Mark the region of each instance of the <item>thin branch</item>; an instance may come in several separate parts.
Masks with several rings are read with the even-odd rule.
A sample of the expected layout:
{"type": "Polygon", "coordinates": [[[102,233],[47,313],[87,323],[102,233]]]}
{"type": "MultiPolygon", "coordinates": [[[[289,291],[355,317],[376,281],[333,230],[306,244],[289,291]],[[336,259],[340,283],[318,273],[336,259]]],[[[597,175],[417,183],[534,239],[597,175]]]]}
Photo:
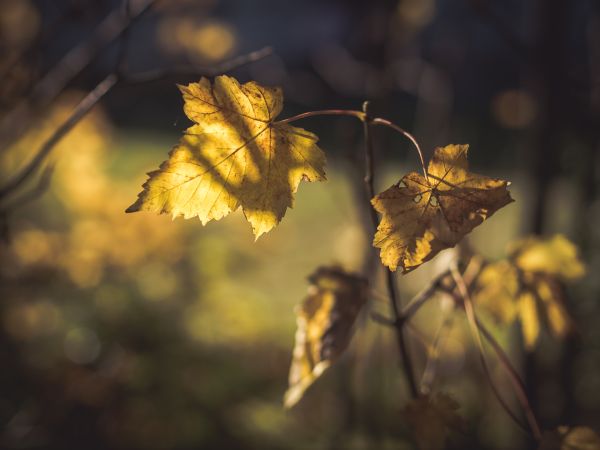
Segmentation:
{"type": "Polygon", "coordinates": [[[50,165],[44,169],[36,185],[30,190],[22,194],[15,198],[9,203],[0,208],[2,215],[7,216],[14,212],[16,209],[20,208],[33,201],[36,200],[46,193],[50,184],[54,169],[54,166],[50,165]]]}
{"type": "Polygon", "coordinates": [[[440,287],[444,279],[450,275],[450,271],[448,270],[443,272],[433,279],[428,286],[410,300],[410,302],[401,310],[401,317],[403,321],[407,321],[411,319],[414,314],[427,302],[440,287]]]}
{"type": "Polygon", "coordinates": [[[391,327],[395,327],[396,322],[392,319],[375,311],[374,311],[370,313],[371,318],[376,322],[382,325],[390,326],[391,327]]]}
{"type": "Polygon", "coordinates": [[[17,138],[26,130],[30,122],[29,115],[33,108],[37,110],[42,109],[52,102],[64,89],[71,80],[92,63],[96,55],[117,39],[147,11],[156,0],[146,0],[130,15],[118,8],[106,17],[98,26],[91,37],[78,45],[70,51],[33,87],[31,95],[20,103],[4,117],[0,123],[0,139],[3,146],[17,138]]]}
{"type": "Polygon", "coordinates": [[[103,80],[89,93],[80,101],[69,118],[57,129],[49,139],[45,141],[31,161],[11,180],[6,183],[0,190],[0,199],[2,199],[20,186],[25,180],[31,176],[56,145],[99,101],[103,97],[116,85],[118,78],[115,74],[111,74],[103,80]]]}
{"type": "Polygon", "coordinates": [[[396,131],[404,136],[409,139],[414,146],[418,154],[423,173],[425,178],[428,179],[428,174],[426,168],[422,151],[415,137],[411,134],[406,131],[402,128],[386,119],[380,118],[374,118],[371,123],[388,127],[396,131]]]}
{"type": "MultiPolygon", "coordinates": [[[[361,116],[363,127],[365,150],[365,169],[364,184],[367,195],[367,199],[373,199],[376,195],[374,184],[374,153],[373,144],[371,136],[370,125],[371,119],[369,116],[369,102],[365,101],[363,104],[363,110],[361,116]]],[[[373,228],[376,229],[379,223],[379,219],[376,210],[370,204],[369,211],[373,228]]],[[[392,294],[388,285],[388,295],[392,294]]],[[[395,300],[393,303],[397,306],[395,300]]]]}
{"type": "MultiPolygon", "coordinates": [[[[54,147],[96,104],[122,80],[116,73],[111,73],[80,101],[69,118],[58,128],[48,140],[44,142],[34,157],[22,170],[3,186],[0,189],[0,201],[22,185],[36,170],[50,153],[54,147]]],[[[233,62],[240,64],[244,64],[248,61],[256,61],[258,56],[263,57],[270,54],[263,49],[257,52],[253,52],[247,55],[243,55],[235,58],[220,66],[219,68],[234,68],[233,62]]]]}
{"type": "MultiPolygon", "coordinates": [[[[413,368],[412,362],[404,336],[404,322],[401,316],[399,306],[399,298],[393,276],[393,273],[386,269],[386,281],[391,309],[392,309],[396,339],[400,354],[405,376],[412,396],[416,398],[418,394],[413,368]]],[[[369,200],[375,196],[374,181],[374,165],[373,161],[374,157],[373,145],[371,137],[370,128],[371,118],[369,117],[368,102],[364,102],[362,116],[364,130],[365,154],[365,159],[366,173],[364,178],[365,188],[369,200]]],[[[370,214],[374,229],[377,228],[379,221],[377,214],[372,205],[369,205],[370,214]]]]}
{"type": "MultiPolygon", "coordinates": [[[[530,432],[527,427],[523,425],[521,421],[509,406],[496,386],[485,355],[485,351],[477,323],[477,319],[466,284],[455,263],[451,266],[451,272],[457,288],[460,293],[460,298],[455,297],[455,300],[462,301],[468,321],[473,339],[477,345],[479,353],[480,361],[489,384],[498,401],[505,411],[518,427],[528,433],[530,432]]],[[[535,439],[539,441],[542,437],[536,421],[534,424],[528,423],[535,439]]]]}
{"type": "Polygon", "coordinates": [[[186,65],[173,68],[163,69],[156,69],[125,76],[123,78],[123,82],[129,84],[140,84],[159,81],[174,76],[196,76],[200,74],[207,77],[211,77],[219,75],[244,66],[262,59],[273,54],[273,49],[269,45],[258,50],[242,55],[233,58],[216,65],[208,66],[186,65]]]}
{"type": "Polygon", "coordinates": [[[518,399],[522,406],[528,421],[531,424],[534,434],[541,436],[541,432],[533,411],[527,396],[525,386],[521,378],[516,370],[513,366],[508,356],[490,332],[481,322],[477,317],[476,319],[476,323],[481,333],[494,350],[502,366],[505,370],[514,389],[518,399]]]}
{"type": "Polygon", "coordinates": [[[438,329],[429,353],[425,369],[422,376],[420,386],[420,392],[425,395],[430,393],[431,389],[437,370],[439,360],[439,356],[441,352],[442,345],[450,332],[453,322],[453,310],[448,312],[442,321],[438,329]]]}

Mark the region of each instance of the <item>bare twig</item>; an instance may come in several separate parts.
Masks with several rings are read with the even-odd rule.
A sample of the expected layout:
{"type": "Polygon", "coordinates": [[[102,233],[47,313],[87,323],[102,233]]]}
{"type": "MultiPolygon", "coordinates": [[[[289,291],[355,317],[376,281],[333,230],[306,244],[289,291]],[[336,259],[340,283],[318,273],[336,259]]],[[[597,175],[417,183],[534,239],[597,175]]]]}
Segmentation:
{"type": "Polygon", "coordinates": [[[0,190],[0,199],[5,197],[16,189],[26,180],[31,176],[56,145],[99,101],[103,97],[114,87],[118,80],[118,78],[115,74],[111,74],[103,80],[89,93],[80,101],[69,118],[57,129],[49,139],[45,141],[31,161],[15,176],[4,185],[0,190]]]}
{"type": "MultiPolygon", "coordinates": [[[[505,411],[513,420],[518,427],[526,432],[529,432],[528,428],[523,425],[521,421],[509,406],[494,383],[492,374],[487,362],[485,351],[477,323],[477,319],[467,286],[455,263],[451,268],[451,272],[457,288],[460,294],[459,298],[455,298],[455,300],[461,300],[465,310],[472,336],[478,348],[480,360],[485,374],[492,389],[497,399],[505,411]]],[[[532,413],[526,415],[533,436],[537,441],[541,441],[541,431],[532,413]]]]}
{"type": "Polygon", "coordinates": [[[425,395],[430,393],[433,382],[435,378],[442,346],[450,331],[453,323],[453,309],[446,314],[438,329],[429,353],[425,369],[422,376],[420,386],[420,392],[425,395]]]}
{"type": "Polygon", "coordinates": [[[376,322],[380,324],[392,327],[396,326],[395,325],[395,320],[385,316],[375,311],[374,311],[370,313],[371,318],[376,322]]]}
{"type": "Polygon", "coordinates": [[[523,408],[529,423],[530,423],[535,434],[541,435],[540,429],[527,396],[525,386],[521,378],[513,366],[508,357],[500,345],[489,331],[481,322],[477,317],[476,319],[477,326],[484,337],[493,348],[502,366],[507,373],[510,381],[523,408]]]}
{"type": "Polygon", "coordinates": [[[406,131],[402,128],[386,119],[380,118],[376,118],[371,121],[371,123],[379,125],[385,126],[394,130],[401,134],[411,141],[415,148],[418,154],[423,173],[425,178],[428,179],[428,174],[426,168],[422,151],[417,141],[414,136],[406,131]]]}
{"type": "Polygon", "coordinates": [[[20,208],[37,199],[43,195],[48,190],[54,169],[54,165],[50,165],[44,169],[36,185],[30,190],[18,196],[1,208],[2,215],[8,216],[13,213],[16,209],[20,208]]]}
{"type": "MultiPolygon", "coordinates": [[[[124,72],[125,72],[127,63],[127,54],[131,33],[131,27],[127,27],[121,35],[121,39],[118,43],[119,46],[116,61],[116,73],[121,77],[124,72]]],[[[132,18],[132,0],[123,0],[122,8],[123,10],[123,14],[130,19],[132,18]]]]}
{"type": "MultiPolygon", "coordinates": [[[[400,312],[398,295],[392,272],[385,268],[386,276],[386,281],[391,309],[393,314],[394,325],[396,338],[404,370],[403,370],[412,396],[417,398],[418,394],[413,368],[412,362],[405,339],[402,317],[400,312]]],[[[369,200],[375,196],[374,181],[374,164],[373,159],[374,153],[370,130],[370,124],[372,119],[369,117],[368,102],[364,102],[363,107],[363,119],[365,150],[365,158],[366,172],[364,180],[365,188],[369,200]]],[[[369,209],[373,227],[377,228],[379,221],[377,214],[373,207],[370,205],[369,209]]]]}
{"type": "MultiPolygon", "coordinates": [[[[3,186],[0,189],[0,200],[6,197],[21,186],[28,178],[34,174],[37,169],[56,145],[92,108],[122,80],[116,73],[111,73],[80,101],[69,118],[65,121],[41,147],[31,161],[16,175],[3,186]]],[[[263,50],[259,53],[255,52],[237,57],[219,66],[219,69],[236,67],[230,62],[234,61],[238,64],[245,64],[247,60],[256,61],[259,56],[263,57],[270,53],[263,50]]]]}
{"type": "Polygon", "coordinates": [[[26,130],[31,120],[27,120],[33,108],[42,109],[52,102],[64,89],[71,80],[88,66],[94,59],[97,54],[117,39],[149,9],[156,0],[144,0],[140,5],[131,15],[119,7],[100,23],[91,37],[74,48],[69,52],[33,87],[31,95],[20,103],[4,117],[0,123],[0,146],[5,146],[17,138],[26,130]]]}
{"type": "Polygon", "coordinates": [[[444,279],[450,275],[450,270],[443,272],[433,279],[427,287],[414,297],[411,300],[402,310],[401,315],[402,320],[405,321],[409,320],[433,295],[439,288],[444,279]]]}
{"type": "Polygon", "coordinates": [[[235,57],[220,64],[209,66],[188,65],[165,69],[157,69],[126,76],[123,81],[129,84],[139,84],[158,81],[173,76],[196,76],[200,74],[208,77],[212,77],[238,68],[257,61],[269,56],[273,53],[272,47],[267,46],[258,50],[242,55],[235,57]]]}

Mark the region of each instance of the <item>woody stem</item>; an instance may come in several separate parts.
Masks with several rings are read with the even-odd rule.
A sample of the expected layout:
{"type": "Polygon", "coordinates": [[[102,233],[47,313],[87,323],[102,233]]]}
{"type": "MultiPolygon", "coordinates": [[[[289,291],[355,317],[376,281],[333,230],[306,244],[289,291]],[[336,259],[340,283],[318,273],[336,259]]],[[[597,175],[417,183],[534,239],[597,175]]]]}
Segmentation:
{"type": "MultiPolygon", "coordinates": [[[[412,361],[408,349],[404,334],[404,324],[406,323],[401,313],[399,305],[399,299],[394,278],[393,273],[386,268],[386,282],[390,304],[393,316],[393,324],[395,331],[398,346],[406,380],[413,398],[418,397],[418,392],[414,374],[412,361]]],[[[368,102],[363,103],[363,119],[365,150],[365,174],[364,181],[365,189],[369,199],[375,197],[374,178],[374,153],[370,130],[370,126],[373,119],[370,118],[368,112],[368,102]]],[[[369,205],[370,216],[374,228],[377,228],[379,221],[377,213],[373,207],[369,205]]]]}

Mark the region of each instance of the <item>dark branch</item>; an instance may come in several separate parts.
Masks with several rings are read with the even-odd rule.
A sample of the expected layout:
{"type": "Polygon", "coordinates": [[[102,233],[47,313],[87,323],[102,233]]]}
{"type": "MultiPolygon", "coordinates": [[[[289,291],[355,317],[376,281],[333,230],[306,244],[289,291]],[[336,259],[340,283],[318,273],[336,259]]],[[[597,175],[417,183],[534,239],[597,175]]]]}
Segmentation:
{"type": "MultiPolygon", "coordinates": [[[[385,267],[386,281],[390,304],[392,311],[396,338],[407,382],[412,396],[416,398],[418,394],[413,368],[412,361],[409,353],[404,334],[404,322],[401,315],[399,305],[399,297],[397,291],[393,274],[385,267]]],[[[369,200],[375,197],[374,180],[374,156],[373,145],[371,137],[370,128],[372,119],[369,115],[368,102],[364,102],[363,107],[364,116],[363,121],[365,144],[365,172],[364,183],[367,196],[369,200]]],[[[375,230],[378,226],[379,220],[377,213],[370,203],[369,208],[372,223],[375,230]]]]}

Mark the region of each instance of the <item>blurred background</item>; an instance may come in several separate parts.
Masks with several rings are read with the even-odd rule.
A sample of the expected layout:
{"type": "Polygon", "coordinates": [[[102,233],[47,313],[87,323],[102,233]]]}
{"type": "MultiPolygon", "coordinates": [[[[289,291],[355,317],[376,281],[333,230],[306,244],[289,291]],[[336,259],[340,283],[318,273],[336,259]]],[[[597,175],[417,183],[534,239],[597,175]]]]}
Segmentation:
{"type": "MultiPolygon", "coordinates": [[[[504,257],[507,243],[526,234],[564,233],[579,246],[589,274],[570,290],[568,308],[578,323],[578,334],[561,342],[545,334],[534,352],[525,355],[518,326],[493,330],[525,378],[534,407],[545,429],[563,424],[600,425],[600,280],[596,275],[600,267],[600,6],[594,1],[534,0],[409,0],[377,1],[175,0],[122,2],[118,0],[0,0],[0,172],[3,185],[28,163],[42,145],[71,114],[79,101],[112,72],[123,77],[52,151],[25,184],[2,198],[0,265],[0,448],[84,448],[381,449],[414,448],[401,412],[407,398],[392,331],[363,317],[347,355],[312,387],[294,411],[282,410],[295,329],[294,307],[306,294],[306,277],[320,264],[336,263],[360,272],[372,253],[361,190],[362,128],[352,118],[318,117],[297,124],[318,134],[328,157],[328,183],[301,185],[295,206],[276,229],[255,243],[248,223],[239,212],[203,228],[199,222],[141,213],[124,215],[149,172],[157,167],[188,125],[176,85],[226,71],[240,80],[283,86],[286,103],[282,117],[325,108],[358,109],[369,98],[373,114],[392,120],[415,135],[428,157],[439,144],[469,143],[473,170],[511,180],[514,202],[472,233],[468,244],[489,259],[504,257]],[[249,61],[234,58],[258,51],[249,61]]],[[[491,394],[463,319],[458,316],[446,343],[434,387],[458,399],[468,432],[450,440],[449,448],[531,448],[532,442],[509,421],[491,394]]],[[[398,135],[376,129],[377,190],[385,189],[419,164],[414,151],[398,135]]],[[[448,250],[415,272],[397,279],[404,302],[449,261],[448,250]]],[[[431,338],[443,317],[436,300],[417,315],[415,324],[431,338]]],[[[385,289],[373,283],[370,309],[386,312],[385,289]]],[[[424,348],[414,339],[412,348],[418,372],[425,366],[424,348]]],[[[517,406],[499,370],[497,380],[512,405],[517,406]]]]}

